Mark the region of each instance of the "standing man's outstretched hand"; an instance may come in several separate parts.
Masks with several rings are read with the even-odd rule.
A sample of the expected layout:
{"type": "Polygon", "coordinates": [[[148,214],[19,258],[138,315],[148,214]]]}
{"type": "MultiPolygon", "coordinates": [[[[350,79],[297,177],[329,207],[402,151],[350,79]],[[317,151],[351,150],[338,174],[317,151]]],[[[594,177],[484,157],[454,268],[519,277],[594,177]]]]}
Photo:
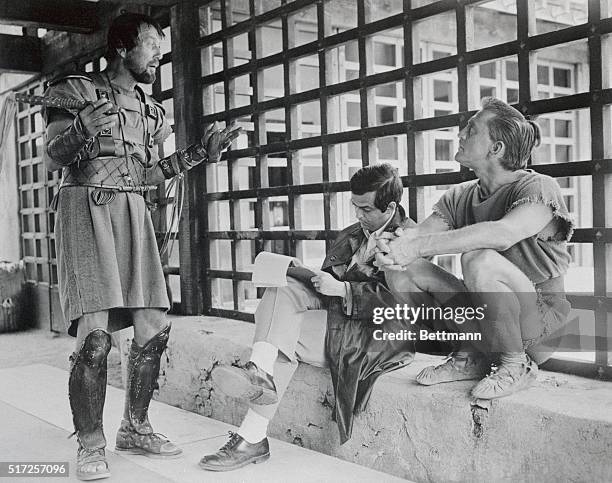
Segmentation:
{"type": "Polygon", "coordinates": [[[214,163],[219,161],[223,151],[227,149],[231,144],[240,134],[242,128],[234,122],[222,130],[218,129],[217,121],[207,127],[201,139],[201,143],[207,151],[208,157],[208,161],[214,163]]]}

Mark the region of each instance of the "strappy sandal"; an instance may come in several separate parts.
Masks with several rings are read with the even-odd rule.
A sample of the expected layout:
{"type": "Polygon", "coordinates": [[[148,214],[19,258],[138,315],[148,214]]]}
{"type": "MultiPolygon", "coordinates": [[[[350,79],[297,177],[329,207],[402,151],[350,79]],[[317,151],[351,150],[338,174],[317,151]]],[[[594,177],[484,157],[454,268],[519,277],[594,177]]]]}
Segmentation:
{"type": "Polygon", "coordinates": [[[106,478],[111,476],[105,454],[104,448],[90,450],[81,446],[80,446],[77,453],[77,466],[76,475],[79,480],[84,481],[88,481],[106,478]],[[94,471],[84,471],[84,468],[88,466],[92,467],[96,467],[99,463],[103,463],[105,468],[94,471]]]}
{"type": "Polygon", "coordinates": [[[183,451],[168,439],[164,434],[157,433],[140,434],[124,419],[117,434],[115,450],[129,453],[142,455],[153,458],[167,458],[172,459],[180,456],[183,451]]]}

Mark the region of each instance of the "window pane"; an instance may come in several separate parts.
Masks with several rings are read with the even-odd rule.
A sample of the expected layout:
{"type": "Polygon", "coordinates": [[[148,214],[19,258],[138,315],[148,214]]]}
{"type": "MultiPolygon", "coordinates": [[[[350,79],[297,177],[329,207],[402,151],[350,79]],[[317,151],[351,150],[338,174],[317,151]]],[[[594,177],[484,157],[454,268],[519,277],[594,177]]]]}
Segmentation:
{"type": "Polygon", "coordinates": [[[473,23],[467,27],[474,29],[473,45],[468,45],[469,50],[479,49],[502,43],[513,41],[517,39],[516,14],[516,0],[506,0],[502,2],[494,0],[493,1],[479,2],[477,6],[473,7],[467,6],[466,9],[473,9],[473,15],[469,17],[473,18],[473,23]]]}
{"type": "Polygon", "coordinates": [[[572,147],[565,145],[557,145],[555,148],[555,161],[558,163],[564,163],[570,161],[572,157],[572,147]]]}
{"type": "Polygon", "coordinates": [[[571,72],[569,69],[557,68],[553,68],[553,80],[554,86],[561,87],[571,88],[571,72]]]}
{"type": "Polygon", "coordinates": [[[366,18],[369,23],[375,21],[403,12],[403,0],[388,0],[383,2],[379,1],[366,1],[365,4],[366,18]]]}
{"type": "Polygon", "coordinates": [[[387,161],[392,160],[394,161],[398,159],[398,146],[396,137],[386,137],[384,138],[380,138],[376,140],[377,144],[378,152],[378,156],[380,161],[387,161]]]}
{"type": "Polygon", "coordinates": [[[550,83],[549,78],[549,68],[548,66],[538,65],[537,68],[537,76],[538,84],[543,84],[547,85],[550,83]]]}
{"type": "Polygon", "coordinates": [[[385,43],[379,42],[374,42],[374,59],[375,64],[387,66],[395,66],[397,61],[396,60],[396,49],[394,44],[385,43]]]}
{"type": "Polygon", "coordinates": [[[415,64],[434,60],[444,55],[454,55],[457,53],[456,18],[455,12],[447,12],[415,22],[412,29],[413,37],[413,60],[415,64]]]}
{"type": "Polygon", "coordinates": [[[506,102],[510,104],[518,102],[519,98],[519,93],[518,89],[507,89],[506,92],[506,102]]]}
{"type": "Polygon", "coordinates": [[[376,125],[387,124],[397,122],[397,108],[393,106],[386,106],[376,105],[376,125]]]}
{"type": "MultiPolygon", "coordinates": [[[[453,146],[453,141],[444,139],[435,139],[435,160],[452,160],[455,153],[451,153],[453,146]]],[[[437,173],[441,170],[436,170],[437,173]]]]}
{"type": "Polygon", "coordinates": [[[555,120],[555,136],[560,137],[571,137],[571,121],[567,120],[555,120]]]}
{"type": "Polygon", "coordinates": [[[481,64],[479,67],[480,76],[484,78],[491,79],[495,79],[496,77],[496,66],[495,62],[490,62],[485,64],[481,64]]]}
{"type": "Polygon", "coordinates": [[[434,97],[433,95],[435,101],[446,102],[452,102],[453,98],[452,83],[449,81],[434,80],[434,97]]]}
{"type": "Polygon", "coordinates": [[[505,65],[506,67],[506,79],[509,80],[514,81],[518,81],[519,79],[518,67],[518,63],[513,61],[506,61],[505,65]]]}
{"type": "Polygon", "coordinates": [[[347,126],[352,127],[360,127],[361,123],[360,120],[361,116],[360,111],[360,104],[356,102],[347,102],[346,105],[347,114],[346,115],[346,122],[347,126]]]}
{"type": "Polygon", "coordinates": [[[481,99],[485,97],[496,97],[496,91],[495,87],[481,87],[480,90],[480,97],[481,99]]]}

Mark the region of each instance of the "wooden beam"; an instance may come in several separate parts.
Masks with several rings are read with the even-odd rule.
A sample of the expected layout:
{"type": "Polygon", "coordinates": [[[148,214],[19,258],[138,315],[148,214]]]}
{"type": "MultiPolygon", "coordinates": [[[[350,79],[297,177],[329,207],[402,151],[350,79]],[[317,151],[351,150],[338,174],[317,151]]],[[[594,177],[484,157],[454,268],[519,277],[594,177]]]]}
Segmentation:
{"type": "Polygon", "coordinates": [[[153,7],[169,7],[176,4],[180,1],[185,1],[183,0],[128,0],[127,3],[121,0],[109,0],[110,2],[117,3],[126,4],[128,8],[132,5],[147,5],[153,7]]]}
{"type": "Polygon", "coordinates": [[[0,72],[37,73],[41,72],[42,68],[41,41],[39,38],[31,36],[19,36],[0,34],[0,72]]]}
{"type": "MultiPolygon", "coordinates": [[[[176,146],[183,148],[197,141],[202,133],[200,121],[202,114],[203,103],[202,90],[199,86],[201,75],[200,54],[197,46],[199,35],[200,23],[197,3],[190,1],[182,1],[171,8],[171,27],[173,83],[173,96],[175,100],[175,118],[176,146]]],[[[209,248],[207,242],[202,235],[207,232],[208,218],[204,196],[207,189],[206,176],[206,166],[200,164],[186,174],[186,202],[183,209],[183,216],[179,226],[179,248],[181,299],[181,313],[192,315],[205,313],[211,302],[205,294],[210,295],[210,281],[204,277],[209,248]]]]}
{"type": "Polygon", "coordinates": [[[0,23],[20,26],[72,32],[87,33],[93,32],[99,28],[98,20],[102,11],[107,6],[101,3],[78,0],[66,0],[62,1],[52,0],[0,0],[0,23]]]}

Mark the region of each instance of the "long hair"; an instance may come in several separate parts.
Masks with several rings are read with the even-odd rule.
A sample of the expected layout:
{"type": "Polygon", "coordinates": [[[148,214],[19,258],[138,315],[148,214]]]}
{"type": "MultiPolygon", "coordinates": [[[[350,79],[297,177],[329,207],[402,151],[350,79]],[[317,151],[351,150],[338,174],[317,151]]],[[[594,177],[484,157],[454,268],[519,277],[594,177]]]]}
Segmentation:
{"type": "Polygon", "coordinates": [[[505,147],[504,156],[502,160],[502,166],[511,171],[525,168],[531,156],[533,149],[540,144],[541,140],[540,128],[534,121],[528,120],[517,110],[499,99],[491,97],[486,97],[481,100],[482,110],[493,113],[494,117],[490,118],[488,122],[489,135],[493,142],[502,142],[505,147]]]}

